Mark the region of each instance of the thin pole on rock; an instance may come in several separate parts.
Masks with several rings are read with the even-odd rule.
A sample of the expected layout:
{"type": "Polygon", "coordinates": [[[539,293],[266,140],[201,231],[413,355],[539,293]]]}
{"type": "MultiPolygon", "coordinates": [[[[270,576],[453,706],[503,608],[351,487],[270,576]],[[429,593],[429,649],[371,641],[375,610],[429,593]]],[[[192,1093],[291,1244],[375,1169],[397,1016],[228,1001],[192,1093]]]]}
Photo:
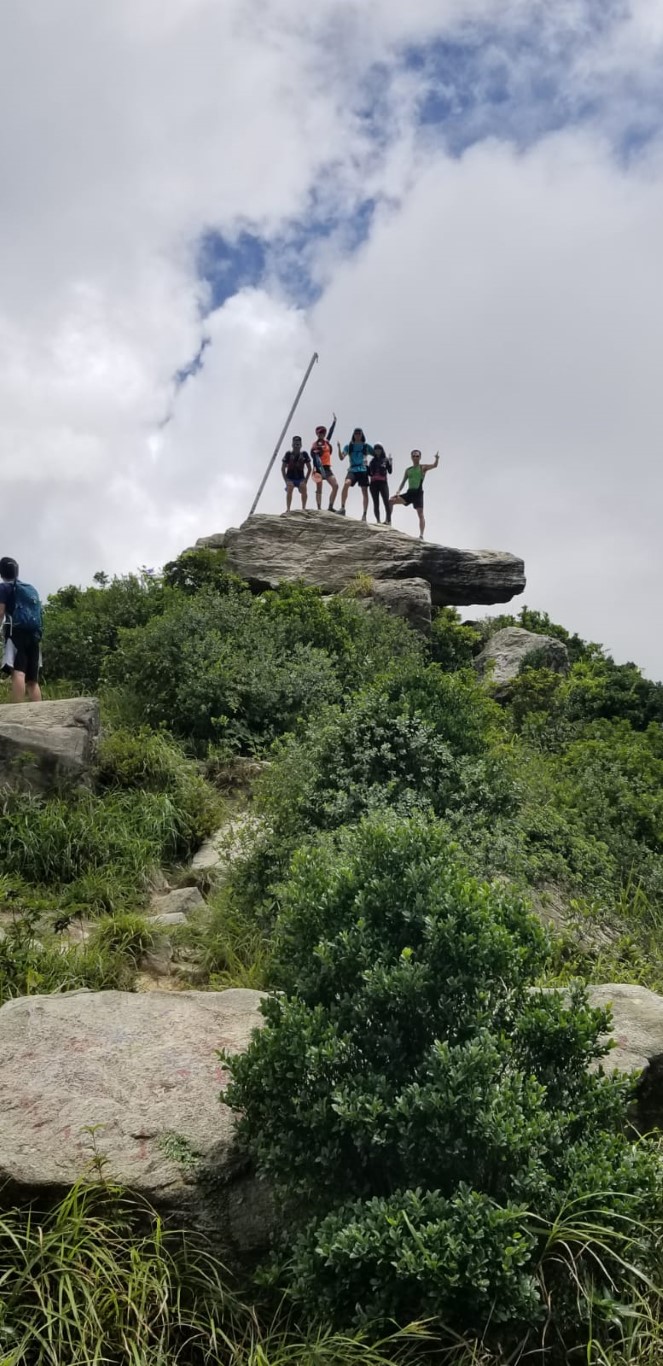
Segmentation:
{"type": "Polygon", "coordinates": [[[253,503],[248,516],[254,515],[274,463],[277,457],[287,430],[296,410],[313,368],[318,359],[318,353],[314,352],[282,429],[253,503]]]}

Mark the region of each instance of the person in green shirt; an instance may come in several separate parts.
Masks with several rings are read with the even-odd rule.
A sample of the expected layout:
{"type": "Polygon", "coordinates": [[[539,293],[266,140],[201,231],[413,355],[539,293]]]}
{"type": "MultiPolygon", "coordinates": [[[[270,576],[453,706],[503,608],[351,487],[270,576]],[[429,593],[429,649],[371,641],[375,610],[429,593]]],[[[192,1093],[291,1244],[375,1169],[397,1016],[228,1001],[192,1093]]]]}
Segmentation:
{"type": "Polygon", "coordinates": [[[412,465],[406,470],[397,494],[391,497],[390,505],[400,504],[414,507],[418,513],[420,529],[420,539],[423,539],[425,527],[424,510],[424,491],[423,486],[426,473],[438,466],[439,462],[439,452],[437,452],[432,463],[428,464],[421,464],[421,450],[414,449],[411,453],[412,465]],[[400,493],[407,483],[408,488],[405,494],[400,493]]]}

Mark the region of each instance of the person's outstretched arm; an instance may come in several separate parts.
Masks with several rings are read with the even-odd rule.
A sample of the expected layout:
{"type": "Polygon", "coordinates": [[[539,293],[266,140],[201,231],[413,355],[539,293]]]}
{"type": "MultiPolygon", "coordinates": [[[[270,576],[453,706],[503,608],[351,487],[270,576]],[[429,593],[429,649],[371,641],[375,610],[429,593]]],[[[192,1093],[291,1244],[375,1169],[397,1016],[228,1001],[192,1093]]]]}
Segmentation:
{"type": "Polygon", "coordinates": [[[435,456],[433,463],[423,465],[421,466],[422,470],[427,472],[436,468],[439,464],[439,450],[435,456]]]}
{"type": "Polygon", "coordinates": [[[404,475],[400,485],[397,491],[399,495],[405,486],[407,482],[407,470],[404,475]]]}
{"type": "Polygon", "coordinates": [[[337,420],[335,412],[333,413],[333,420],[331,425],[327,433],[327,440],[331,443],[333,435],[335,430],[337,420]]]}
{"type": "Polygon", "coordinates": [[[337,442],[338,453],[341,461],[343,461],[345,457],[345,453],[341,447],[340,442],[337,442]]]}

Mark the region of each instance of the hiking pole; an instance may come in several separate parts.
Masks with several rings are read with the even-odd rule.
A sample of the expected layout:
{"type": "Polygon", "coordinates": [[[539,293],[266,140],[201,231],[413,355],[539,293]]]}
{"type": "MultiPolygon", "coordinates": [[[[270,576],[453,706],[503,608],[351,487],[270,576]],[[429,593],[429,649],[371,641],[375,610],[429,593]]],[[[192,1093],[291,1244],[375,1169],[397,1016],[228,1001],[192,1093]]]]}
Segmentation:
{"type": "Polygon", "coordinates": [[[273,453],[270,459],[266,470],[249,513],[249,517],[254,514],[274,463],[277,457],[285,435],[289,425],[296,410],[314,365],[318,360],[318,353],[314,352],[282,429],[273,453]]]}

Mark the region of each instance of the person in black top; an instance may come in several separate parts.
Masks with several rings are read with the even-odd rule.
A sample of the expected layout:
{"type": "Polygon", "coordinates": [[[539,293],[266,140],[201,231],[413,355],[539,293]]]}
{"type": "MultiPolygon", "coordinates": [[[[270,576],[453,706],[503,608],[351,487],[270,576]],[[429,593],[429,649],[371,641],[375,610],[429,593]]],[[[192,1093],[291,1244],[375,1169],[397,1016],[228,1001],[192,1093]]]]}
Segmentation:
{"type": "Polygon", "coordinates": [[[302,509],[306,508],[307,498],[307,486],[311,471],[311,462],[309,453],[301,448],[301,436],[292,436],[292,449],[285,453],[282,462],[282,474],[284,478],[286,489],[286,511],[290,512],[291,508],[292,497],[294,489],[300,490],[302,509]]]}
{"type": "Polygon", "coordinates": [[[389,498],[389,492],[388,475],[392,473],[393,466],[391,457],[387,456],[382,445],[374,442],[373,455],[368,465],[370,488],[377,523],[380,523],[380,499],[384,502],[386,524],[391,524],[391,508],[389,498]]]}

